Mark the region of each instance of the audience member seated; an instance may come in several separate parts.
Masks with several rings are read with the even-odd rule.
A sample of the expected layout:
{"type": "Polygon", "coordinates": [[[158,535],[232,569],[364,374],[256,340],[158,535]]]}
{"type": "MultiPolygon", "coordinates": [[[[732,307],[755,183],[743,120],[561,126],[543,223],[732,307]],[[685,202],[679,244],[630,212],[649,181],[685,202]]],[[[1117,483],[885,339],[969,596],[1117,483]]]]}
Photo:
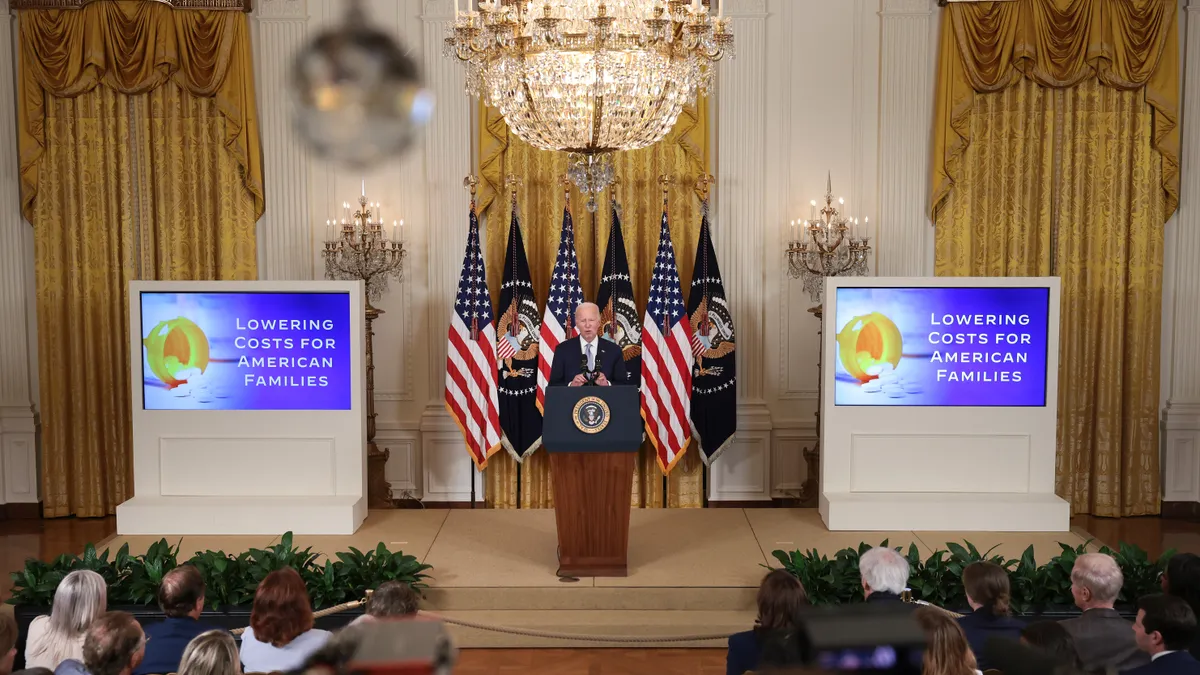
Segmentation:
{"type": "Polygon", "coordinates": [[[994,563],[982,561],[970,564],[965,568],[962,578],[968,602],[973,612],[962,617],[958,620],[977,659],[979,669],[990,668],[983,655],[983,648],[989,638],[998,637],[1018,640],[1024,623],[1012,617],[1009,604],[1011,598],[1009,578],[1005,569],[994,563]]]}
{"type": "Polygon", "coordinates": [[[807,593],[799,580],[784,570],[772,570],[762,580],[757,596],[757,615],[754,628],[750,631],[737,633],[729,637],[726,667],[727,675],[739,675],[757,668],[766,642],[773,637],[782,637],[795,627],[794,618],[801,607],[808,605],[807,593]]]}
{"type": "Polygon", "coordinates": [[[14,615],[9,612],[0,613],[0,675],[10,675],[17,651],[16,646],[18,638],[18,627],[14,615]]]}
{"type": "Polygon", "coordinates": [[[163,621],[146,626],[145,631],[148,640],[144,659],[134,675],[171,673],[177,671],[185,649],[193,638],[214,628],[199,621],[205,602],[205,583],[198,569],[191,565],[182,565],[164,575],[157,594],[158,604],[167,618],[163,621]]]}
{"type": "Polygon", "coordinates": [[[868,603],[902,602],[901,595],[906,589],[910,570],[907,560],[893,549],[885,547],[875,547],[864,553],[860,558],[859,567],[863,592],[868,603]]]}
{"type": "Polygon", "coordinates": [[[131,675],[144,657],[146,638],[138,621],[130,613],[115,611],[105,613],[93,621],[86,631],[82,662],[72,659],[64,660],[55,671],[55,675],[131,675]]]}
{"type": "Polygon", "coordinates": [[[26,639],[25,660],[26,669],[39,667],[55,670],[59,664],[68,659],[82,660],[85,635],[91,623],[105,611],[107,599],[105,580],[98,573],[86,570],[78,570],[70,573],[61,581],[55,591],[50,616],[37,616],[29,626],[26,639]]]}
{"type": "Polygon", "coordinates": [[[1021,642],[1046,654],[1055,657],[1064,668],[1071,671],[1083,670],[1072,636],[1059,622],[1051,620],[1045,620],[1030,623],[1021,630],[1020,637],[1021,642]]]}
{"type": "Polygon", "coordinates": [[[1182,598],[1163,594],[1143,597],[1138,604],[1138,612],[1132,629],[1139,649],[1150,656],[1151,662],[1138,668],[1128,671],[1131,675],[1200,675],[1200,664],[1187,650],[1197,633],[1197,619],[1190,606],[1182,598]]]}
{"type": "Polygon", "coordinates": [[[313,628],[314,620],[310,600],[303,581],[295,569],[285,568],[269,573],[258,586],[252,608],[250,625],[242,635],[241,662],[247,672],[265,673],[294,670],[329,639],[330,632],[313,628]]]}
{"type": "Polygon", "coordinates": [[[1078,557],[1071,573],[1071,590],[1076,604],[1083,612],[1079,617],[1063,620],[1062,625],[1071,634],[1084,670],[1100,670],[1111,668],[1122,671],[1149,663],[1148,655],[1138,649],[1131,623],[1120,616],[1113,606],[1123,585],[1123,575],[1116,561],[1108,555],[1097,553],[1087,553],[1078,557]]]}
{"type": "MultiPolygon", "coordinates": [[[[1162,577],[1162,587],[1164,592],[1174,596],[1179,597],[1186,601],[1196,616],[1200,617],[1200,556],[1189,553],[1181,553],[1175,555],[1170,559],[1162,577]]],[[[1200,631],[1189,646],[1188,650],[1192,656],[1200,659],[1200,631]]]]}
{"type": "Polygon", "coordinates": [[[188,643],[182,655],[178,670],[178,675],[243,675],[237,646],[231,634],[223,630],[210,630],[196,637],[188,643]]]}
{"type": "Polygon", "coordinates": [[[917,622],[925,632],[927,641],[922,660],[922,675],[981,675],[974,655],[967,641],[966,636],[956,620],[942,610],[928,606],[918,606],[913,615],[917,622]]]}
{"type": "Polygon", "coordinates": [[[382,584],[369,596],[364,614],[352,621],[350,625],[354,625],[381,619],[412,619],[417,617],[419,597],[415,591],[406,583],[395,581],[389,581],[382,584]]]}
{"type": "Polygon", "coordinates": [[[54,671],[46,668],[39,667],[35,668],[28,668],[17,671],[14,671],[12,675],[54,675],[54,671]]]}

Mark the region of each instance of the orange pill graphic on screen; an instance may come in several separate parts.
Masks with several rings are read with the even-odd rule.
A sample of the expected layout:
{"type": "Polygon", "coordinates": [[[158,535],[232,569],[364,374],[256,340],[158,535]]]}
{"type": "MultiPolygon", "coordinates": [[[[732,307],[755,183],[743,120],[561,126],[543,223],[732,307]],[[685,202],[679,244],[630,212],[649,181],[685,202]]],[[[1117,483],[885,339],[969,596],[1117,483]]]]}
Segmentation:
{"type": "Polygon", "coordinates": [[[861,382],[866,382],[877,378],[882,373],[893,370],[899,363],[903,350],[902,337],[899,329],[890,318],[879,312],[854,317],[849,321],[837,336],[840,361],[847,372],[861,382]]]}
{"type": "Polygon", "coordinates": [[[172,390],[205,371],[209,363],[210,349],[207,337],[202,329],[192,321],[184,317],[179,317],[171,320],[159,322],[143,340],[147,355],[147,361],[152,372],[172,390]]]}

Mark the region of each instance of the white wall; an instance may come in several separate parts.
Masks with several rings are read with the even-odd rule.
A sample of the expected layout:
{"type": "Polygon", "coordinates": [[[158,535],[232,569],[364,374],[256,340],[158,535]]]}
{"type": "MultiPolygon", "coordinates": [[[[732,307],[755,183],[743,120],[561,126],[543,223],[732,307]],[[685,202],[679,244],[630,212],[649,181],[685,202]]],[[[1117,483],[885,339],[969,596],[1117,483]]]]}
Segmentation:
{"type": "MultiPolygon", "coordinates": [[[[812,304],[799,282],[787,278],[783,253],[789,219],[806,217],[808,201],[823,196],[827,172],[832,172],[834,191],[875,224],[876,268],[880,275],[917,276],[932,273],[932,230],[927,214],[929,141],[939,21],[935,0],[728,0],[737,40],[737,57],[723,62],[715,108],[717,146],[713,169],[718,178],[713,234],[735,310],[739,340],[739,441],[714,467],[710,483],[712,499],[753,500],[794,495],[806,477],[801,451],[816,440],[818,322],[806,311],[812,304]]],[[[294,281],[324,276],[318,245],[334,206],[357,196],[364,177],[371,200],[383,202],[386,220],[403,218],[408,226],[405,278],[378,305],[386,312],[376,325],[376,393],[379,444],[392,450],[386,473],[397,495],[406,490],[432,501],[466,500],[472,479],[468,455],[441,404],[446,323],[464,243],[467,198],[460,181],[472,168],[474,102],[463,95],[461,66],[441,55],[441,42],[454,0],[368,0],[369,16],[400,37],[421,65],[438,101],[434,122],[416,151],[365,176],[331,167],[310,154],[293,136],[288,121],[286,75],[294,50],[341,14],[343,0],[257,0],[252,20],[256,77],[265,159],[267,212],[260,224],[260,277],[294,281]]],[[[0,156],[10,158],[0,166],[0,429],[0,443],[22,456],[0,465],[7,486],[22,487],[33,456],[31,411],[37,390],[32,315],[32,237],[18,210],[12,109],[0,109],[0,156]]],[[[1194,320],[1180,322],[1181,308],[1200,305],[1200,217],[1192,206],[1200,194],[1186,172],[1197,158],[1186,150],[1180,215],[1169,229],[1165,281],[1163,405],[1171,401],[1164,444],[1187,481],[1164,484],[1165,495],[1200,500],[1200,364],[1187,347],[1194,320]]],[[[14,65],[10,31],[0,32],[0,73],[11,73],[14,65]]],[[[1189,37],[1192,67],[1184,70],[1191,82],[1200,79],[1200,35],[1189,37]]],[[[1200,83],[1186,89],[1185,118],[1200,117],[1200,83]]],[[[6,491],[3,500],[36,500],[35,493],[6,491]]],[[[1192,0],[1188,13],[1195,17],[1200,0],[1192,0]]]]}

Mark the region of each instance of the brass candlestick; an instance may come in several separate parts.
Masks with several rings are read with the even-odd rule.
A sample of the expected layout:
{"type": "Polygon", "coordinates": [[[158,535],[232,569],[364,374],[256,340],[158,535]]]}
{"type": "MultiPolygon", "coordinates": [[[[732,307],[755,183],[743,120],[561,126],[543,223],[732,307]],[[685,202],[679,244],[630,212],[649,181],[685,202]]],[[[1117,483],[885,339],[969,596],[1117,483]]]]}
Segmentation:
{"type": "Polygon", "coordinates": [[[389,278],[402,280],[403,262],[406,253],[403,243],[403,221],[394,221],[390,235],[385,230],[380,214],[381,205],[367,201],[364,181],[363,192],[358,201],[359,208],[351,214],[349,203],[343,203],[343,218],[327,222],[327,235],[323,251],[328,279],[363,280],[365,289],[365,346],[366,374],[368,507],[374,509],[393,508],[390,485],[386,479],[385,469],[391,450],[380,450],[374,440],[376,433],[376,416],[374,400],[373,323],[384,311],[373,306],[372,301],[379,301],[387,287],[389,278]]]}

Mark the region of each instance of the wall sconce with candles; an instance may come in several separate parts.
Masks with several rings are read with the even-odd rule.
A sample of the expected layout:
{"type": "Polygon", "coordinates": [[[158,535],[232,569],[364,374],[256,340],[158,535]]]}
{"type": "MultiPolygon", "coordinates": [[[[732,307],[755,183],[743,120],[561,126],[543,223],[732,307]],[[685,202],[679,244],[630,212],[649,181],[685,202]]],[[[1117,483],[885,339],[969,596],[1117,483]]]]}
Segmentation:
{"type": "MultiPolygon", "coordinates": [[[[816,199],[810,202],[810,216],[809,220],[791,221],[791,236],[786,252],[789,276],[801,280],[812,301],[822,302],[825,278],[839,276],[865,276],[869,273],[870,237],[859,231],[858,219],[841,215],[846,203],[840,196],[835,207],[830,174],[828,174],[824,207],[818,210],[816,199]]],[[[820,438],[814,445],[803,449],[807,473],[799,494],[800,506],[816,506],[819,498],[820,438]]],[[[818,373],[818,406],[815,415],[818,434],[821,428],[822,372],[821,353],[818,347],[817,359],[818,373]]],[[[821,321],[823,304],[819,304],[807,310],[821,321]]],[[[869,219],[864,217],[862,224],[863,230],[869,231],[869,219]]],[[[818,345],[822,344],[820,323],[818,329],[818,345]]]]}
{"type": "Polygon", "coordinates": [[[322,252],[328,279],[365,281],[365,345],[368,464],[368,508],[393,508],[390,486],[385,477],[385,466],[390,453],[389,449],[379,450],[374,440],[376,433],[376,416],[374,404],[373,321],[385,312],[373,306],[373,302],[381,299],[390,279],[403,279],[403,263],[407,253],[404,247],[403,220],[393,220],[390,232],[385,229],[381,205],[367,200],[364,179],[357,210],[353,211],[350,203],[343,203],[341,218],[326,220],[326,235],[322,252]]]}
{"type": "MultiPolygon", "coordinates": [[[[791,221],[791,238],[786,252],[789,275],[795,279],[802,279],[812,301],[819,302],[823,296],[825,278],[837,276],[865,276],[869,273],[870,238],[858,230],[859,224],[857,218],[843,217],[844,199],[839,197],[835,207],[830,174],[827,180],[827,192],[825,196],[825,206],[818,210],[816,199],[810,202],[811,210],[809,220],[791,221]]],[[[870,219],[864,218],[862,225],[864,230],[868,229],[870,219]]]]}

